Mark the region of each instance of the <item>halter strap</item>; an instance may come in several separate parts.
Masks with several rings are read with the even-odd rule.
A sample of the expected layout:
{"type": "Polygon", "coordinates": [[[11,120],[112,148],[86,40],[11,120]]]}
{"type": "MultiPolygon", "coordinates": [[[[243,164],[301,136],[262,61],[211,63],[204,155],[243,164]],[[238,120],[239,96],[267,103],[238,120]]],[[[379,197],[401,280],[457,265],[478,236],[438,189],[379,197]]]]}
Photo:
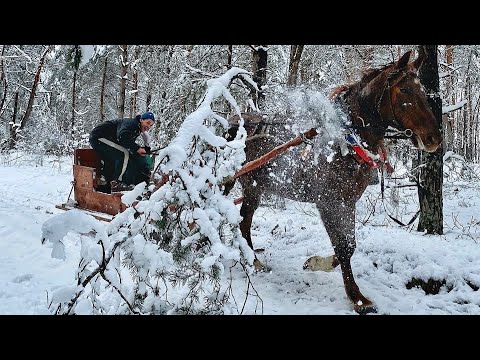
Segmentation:
{"type": "MultiPolygon", "coordinates": [[[[388,99],[391,116],[392,127],[396,128],[397,130],[404,131],[410,130],[410,137],[413,132],[409,129],[405,129],[405,127],[398,122],[396,118],[392,103],[391,92],[391,87],[403,79],[408,73],[405,73],[397,79],[393,85],[390,82],[391,78],[400,72],[396,70],[388,74],[385,84],[384,88],[381,95],[376,107],[377,112],[382,120],[384,119],[380,111],[381,103],[386,92],[388,89],[388,99]]],[[[388,123],[385,129],[387,129],[389,125],[388,123]]]]}

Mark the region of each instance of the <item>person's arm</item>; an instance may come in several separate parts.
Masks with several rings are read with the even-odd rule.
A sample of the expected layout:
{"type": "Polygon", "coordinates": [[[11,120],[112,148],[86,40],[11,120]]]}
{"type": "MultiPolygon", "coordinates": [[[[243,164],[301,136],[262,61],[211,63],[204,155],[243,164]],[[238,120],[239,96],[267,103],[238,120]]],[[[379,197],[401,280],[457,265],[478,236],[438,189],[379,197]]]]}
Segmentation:
{"type": "Polygon", "coordinates": [[[151,138],[149,134],[145,131],[146,132],[141,132],[141,135],[143,139],[144,144],[143,148],[144,148],[145,152],[144,154],[140,153],[140,155],[149,154],[151,153],[151,148],[150,144],[151,142],[151,138]]]}
{"type": "Polygon", "coordinates": [[[151,138],[147,131],[143,132],[141,132],[141,135],[143,139],[145,147],[150,147],[151,142],[151,138]]]}
{"type": "Polygon", "coordinates": [[[128,122],[124,121],[120,126],[118,133],[118,141],[120,145],[128,149],[132,153],[138,152],[138,149],[141,147],[135,142],[138,135],[137,129],[138,125],[133,122],[128,122]]]}

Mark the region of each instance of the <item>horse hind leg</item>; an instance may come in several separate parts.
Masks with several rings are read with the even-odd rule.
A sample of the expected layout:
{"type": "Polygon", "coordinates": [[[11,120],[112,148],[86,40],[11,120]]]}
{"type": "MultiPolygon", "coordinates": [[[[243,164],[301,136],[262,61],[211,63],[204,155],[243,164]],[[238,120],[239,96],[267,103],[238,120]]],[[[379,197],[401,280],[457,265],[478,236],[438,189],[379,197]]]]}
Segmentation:
{"type": "Polygon", "coordinates": [[[360,314],[375,313],[377,312],[375,305],[361,293],[355,281],[351,265],[351,258],[356,248],[355,237],[355,203],[343,206],[339,206],[331,205],[327,208],[318,207],[326,230],[330,238],[335,254],[334,258],[340,264],[346,293],[348,298],[352,301],[355,311],[360,314]]]}
{"type": "Polygon", "coordinates": [[[228,196],[230,192],[233,188],[235,186],[236,180],[233,178],[229,179],[224,183],[223,194],[224,196],[228,196]]]}
{"type": "MultiPolygon", "coordinates": [[[[261,192],[255,191],[248,188],[244,188],[243,195],[243,200],[242,205],[240,211],[240,215],[242,216],[242,220],[239,225],[242,235],[246,240],[251,249],[254,250],[251,235],[251,228],[253,220],[253,216],[255,211],[259,206],[260,202],[261,192]]],[[[270,271],[270,268],[265,265],[259,260],[255,253],[255,258],[253,264],[256,271],[270,271]]]]}

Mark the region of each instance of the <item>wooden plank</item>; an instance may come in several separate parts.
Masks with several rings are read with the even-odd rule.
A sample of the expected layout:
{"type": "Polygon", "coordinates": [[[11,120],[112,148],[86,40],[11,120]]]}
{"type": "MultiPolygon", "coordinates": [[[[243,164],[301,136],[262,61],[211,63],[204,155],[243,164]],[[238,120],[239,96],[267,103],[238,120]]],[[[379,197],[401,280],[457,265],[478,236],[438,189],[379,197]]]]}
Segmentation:
{"type": "Polygon", "coordinates": [[[94,168],[98,170],[99,171],[101,167],[101,161],[98,155],[94,149],[87,148],[83,149],[78,148],[74,150],[74,164],[77,165],[81,165],[94,168]]]}
{"type": "Polygon", "coordinates": [[[94,212],[87,209],[83,209],[76,206],[70,206],[64,203],[63,204],[55,205],[56,208],[66,211],[70,210],[75,209],[79,210],[84,213],[92,216],[99,220],[109,222],[115,217],[107,214],[106,214],[94,212]]]}

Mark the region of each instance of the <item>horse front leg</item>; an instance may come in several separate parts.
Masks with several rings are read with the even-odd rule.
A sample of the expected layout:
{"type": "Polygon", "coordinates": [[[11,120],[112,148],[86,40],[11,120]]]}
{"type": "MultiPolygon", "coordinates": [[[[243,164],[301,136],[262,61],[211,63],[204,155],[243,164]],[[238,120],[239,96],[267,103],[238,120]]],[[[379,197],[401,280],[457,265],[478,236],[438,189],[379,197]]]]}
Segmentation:
{"type": "Polygon", "coordinates": [[[335,254],[334,259],[340,264],[346,293],[348,298],[352,301],[355,311],[360,314],[374,313],[378,311],[372,302],[361,293],[358,286],[355,281],[351,266],[351,258],[356,248],[355,235],[355,203],[350,204],[334,205],[330,204],[326,207],[322,206],[317,206],[319,210],[326,230],[330,238],[335,254]]]}

